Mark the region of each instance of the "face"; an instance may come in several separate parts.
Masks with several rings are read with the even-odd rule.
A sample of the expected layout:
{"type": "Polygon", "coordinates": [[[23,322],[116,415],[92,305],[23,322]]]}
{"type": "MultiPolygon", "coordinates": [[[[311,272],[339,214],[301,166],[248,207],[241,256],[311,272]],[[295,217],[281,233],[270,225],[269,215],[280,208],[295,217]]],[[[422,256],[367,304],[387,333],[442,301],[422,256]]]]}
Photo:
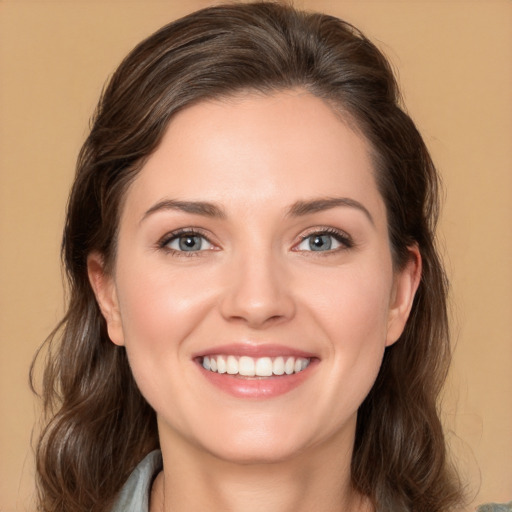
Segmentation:
{"type": "Polygon", "coordinates": [[[419,278],[419,255],[411,248],[411,261],[400,273],[393,270],[384,204],[375,182],[367,140],[347,126],[322,100],[299,90],[267,96],[251,95],[198,104],[179,113],[170,124],[163,139],[128,190],[120,222],[118,248],[113,275],[104,274],[99,255],[89,257],[89,274],[114,343],[125,346],[136,383],[158,416],[162,444],[171,443],[228,460],[247,461],[289,460],[298,454],[352,449],[357,411],[376,378],[385,348],[400,337],[419,278]]]}

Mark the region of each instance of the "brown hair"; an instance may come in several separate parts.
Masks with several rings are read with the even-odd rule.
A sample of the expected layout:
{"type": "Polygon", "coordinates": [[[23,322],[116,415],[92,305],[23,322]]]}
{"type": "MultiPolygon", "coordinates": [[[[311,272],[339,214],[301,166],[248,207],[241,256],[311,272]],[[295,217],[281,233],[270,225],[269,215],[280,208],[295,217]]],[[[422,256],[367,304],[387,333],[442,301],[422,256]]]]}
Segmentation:
{"type": "Polygon", "coordinates": [[[64,318],[48,340],[49,348],[43,382],[43,400],[49,419],[39,441],[37,456],[41,511],[104,511],[140,458],[159,445],[155,415],[138,390],[130,371],[124,349],[111,343],[88,279],[86,257],[93,251],[100,251],[110,269],[115,259],[116,235],[124,193],[145,160],[156,148],[170,119],[177,111],[202,100],[252,90],[268,93],[289,88],[302,88],[323,99],[352,120],[370,142],[373,149],[377,184],[387,206],[390,241],[397,269],[407,261],[411,244],[418,244],[423,263],[422,278],[406,328],[399,341],[387,349],[376,383],[360,408],[352,464],[353,486],[370,498],[379,510],[436,512],[451,510],[460,500],[459,484],[449,468],[443,433],[437,410],[438,396],[446,375],[450,355],[446,307],[446,280],[433,242],[438,207],[437,174],[423,140],[411,120],[401,108],[398,88],[386,58],[363,34],[348,23],[327,15],[303,13],[283,4],[267,2],[209,7],[167,25],[137,46],[123,61],[111,79],[99,103],[89,135],[81,151],[69,201],[62,250],[69,286],[69,308],[64,318]]]}

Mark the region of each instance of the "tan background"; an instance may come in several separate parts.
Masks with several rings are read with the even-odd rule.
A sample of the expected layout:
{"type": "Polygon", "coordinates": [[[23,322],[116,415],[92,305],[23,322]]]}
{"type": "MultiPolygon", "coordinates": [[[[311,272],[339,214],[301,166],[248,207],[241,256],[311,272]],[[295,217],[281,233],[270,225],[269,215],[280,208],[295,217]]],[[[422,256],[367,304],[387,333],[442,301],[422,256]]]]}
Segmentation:
{"type": "MultiPolygon", "coordinates": [[[[452,284],[455,347],[455,363],[444,407],[446,424],[455,432],[449,437],[476,502],[512,500],[512,148],[512,2],[508,0],[359,1],[296,0],[296,5],[331,12],[352,22],[377,42],[397,67],[408,109],[423,133],[444,178],[447,194],[442,221],[441,240],[446,250],[446,261],[452,284]]],[[[202,1],[54,1],[0,0],[0,443],[0,511],[7,512],[30,509],[33,473],[30,437],[38,409],[27,385],[28,368],[34,351],[63,313],[59,250],[64,208],[77,152],[87,132],[88,120],[106,77],[135,43],[173,18],[212,2],[202,1]]]]}

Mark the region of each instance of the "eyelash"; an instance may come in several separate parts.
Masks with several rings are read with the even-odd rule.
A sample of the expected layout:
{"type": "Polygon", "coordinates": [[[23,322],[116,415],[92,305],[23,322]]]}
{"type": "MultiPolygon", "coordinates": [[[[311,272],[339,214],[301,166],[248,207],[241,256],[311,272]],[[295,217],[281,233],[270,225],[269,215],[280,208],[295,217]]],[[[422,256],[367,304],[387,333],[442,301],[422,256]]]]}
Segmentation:
{"type": "MultiPolygon", "coordinates": [[[[342,231],[331,227],[321,227],[313,230],[300,236],[300,241],[294,245],[292,249],[296,252],[319,252],[314,256],[323,256],[337,252],[350,249],[354,247],[354,243],[351,237],[342,231]],[[300,244],[314,236],[323,236],[325,235],[330,236],[343,246],[342,247],[320,251],[308,251],[297,249],[300,244]]],[[[185,235],[198,236],[204,239],[209,244],[214,245],[209,238],[202,231],[195,228],[184,228],[168,233],[157,242],[157,248],[178,257],[197,257],[205,250],[191,251],[182,251],[173,249],[167,246],[175,240],[185,235]]]]}
{"type": "MultiPolygon", "coordinates": [[[[342,245],[342,247],[337,248],[324,251],[315,251],[321,254],[315,254],[321,256],[335,252],[346,250],[353,248],[355,244],[353,240],[349,235],[344,232],[337,229],[329,227],[322,228],[317,228],[307,233],[300,236],[300,242],[293,247],[298,247],[301,243],[314,236],[319,236],[326,235],[330,236],[342,245]]],[[[314,251],[303,251],[296,249],[294,249],[298,252],[316,252],[314,251]]]]}
{"type": "Polygon", "coordinates": [[[162,250],[177,257],[196,257],[201,255],[199,254],[206,251],[182,251],[173,249],[168,246],[171,242],[179,238],[187,235],[200,237],[210,244],[214,245],[211,241],[202,231],[195,228],[182,228],[166,234],[157,242],[157,248],[162,250]]]}

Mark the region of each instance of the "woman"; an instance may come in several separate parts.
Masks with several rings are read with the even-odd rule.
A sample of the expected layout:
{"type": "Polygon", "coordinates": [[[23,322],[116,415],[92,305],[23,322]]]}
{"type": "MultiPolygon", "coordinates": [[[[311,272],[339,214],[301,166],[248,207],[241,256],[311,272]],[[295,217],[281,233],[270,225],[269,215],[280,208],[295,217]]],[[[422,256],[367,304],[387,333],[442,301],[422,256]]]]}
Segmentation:
{"type": "Polygon", "coordinates": [[[114,74],[99,104],[91,132],[81,152],[68,210],[62,250],[70,284],[69,310],[57,330],[62,341],[52,348],[45,375],[45,404],[51,415],[37,453],[41,510],[185,510],[446,511],[461,506],[460,487],[449,466],[436,402],[449,362],[445,277],[433,243],[437,208],[437,175],[427,150],[411,119],[400,109],[398,89],[388,63],[374,45],[349,24],[322,14],[306,14],[272,2],[207,8],[168,25],[137,46],[114,74]]]}

